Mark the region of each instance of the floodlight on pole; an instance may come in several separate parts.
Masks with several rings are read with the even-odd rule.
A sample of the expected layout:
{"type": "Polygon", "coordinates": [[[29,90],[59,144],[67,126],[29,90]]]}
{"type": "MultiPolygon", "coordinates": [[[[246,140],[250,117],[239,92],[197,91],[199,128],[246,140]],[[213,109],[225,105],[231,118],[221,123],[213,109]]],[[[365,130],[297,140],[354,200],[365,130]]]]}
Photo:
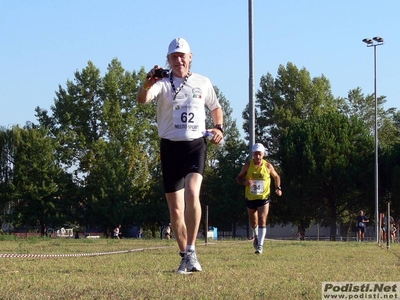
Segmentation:
{"type": "Polygon", "coordinates": [[[364,42],[368,44],[368,45],[372,45],[373,44],[373,40],[369,38],[366,38],[362,40],[364,42]]]}
{"type": "Polygon", "coordinates": [[[383,44],[384,42],[383,38],[376,36],[378,37],[374,37],[373,40],[377,42],[378,43],[379,43],[383,44]]]}
{"type": "Polygon", "coordinates": [[[378,160],[378,147],[379,143],[378,136],[378,115],[377,92],[377,82],[376,77],[377,79],[376,72],[377,68],[376,67],[376,47],[384,44],[384,41],[382,37],[377,36],[372,39],[368,38],[363,39],[362,41],[367,44],[367,47],[374,47],[374,90],[375,112],[375,124],[374,128],[375,138],[375,160],[374,165],[375,165],[374,169],[375,179],[375,218],[376,240],[378,244],[379,242],[380,231],[379,224],[379,195],[378,176],[379,168],[378,170],[379,165],[378,160]]]}

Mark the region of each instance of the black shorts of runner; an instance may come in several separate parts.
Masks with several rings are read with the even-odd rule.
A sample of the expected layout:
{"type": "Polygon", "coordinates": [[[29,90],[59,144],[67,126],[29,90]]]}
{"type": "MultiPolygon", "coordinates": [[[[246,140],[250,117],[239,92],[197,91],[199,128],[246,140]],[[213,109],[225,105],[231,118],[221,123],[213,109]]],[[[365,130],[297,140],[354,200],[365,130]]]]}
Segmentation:
{"type": "Polygon", "coordinates": [[[263,206],[271,202],[271,199],[269,198],[265,199],[257,200],[250,200],[246,199],[245,204],[246,202],[246,207],[250,209],[255,209],[255,210],[259,207],[263,206]]]}
{"type": "Polygon", "coordinates": [[[175,192],[185,187],[184,186],[185,177],[190,173],[198,173],[203,175],[205,166],[207,144],[206,140],[203,136],[202,138],[196,139],[192,141],[173,141],[166,139],[161,139],[160,147],[162,171],[163,171],[163,181],[165,193],[175,192]]]}
{"type": "Polygon", "coordinates": [[[359,231],[362,233],[366,232],[365,231],[365,227],[363,226],[358,226],[359,231]]]}

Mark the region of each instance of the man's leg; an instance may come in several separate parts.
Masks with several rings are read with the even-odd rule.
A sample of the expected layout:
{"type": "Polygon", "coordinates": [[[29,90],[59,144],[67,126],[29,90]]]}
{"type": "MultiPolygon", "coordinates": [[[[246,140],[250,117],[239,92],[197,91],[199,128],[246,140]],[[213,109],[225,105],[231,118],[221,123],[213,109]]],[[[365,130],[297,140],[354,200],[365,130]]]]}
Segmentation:
{"type": "Polygon", "coordinates": [[[251,226],[253,230],[254,229],[258,226],[258,214],[256,209],[252,209],[248,208],[247,209],[250,225],[251,226]]]}
{"type": "Polygon", "coordinates": [[[187,245],[195,245],[201,219],[201,215],[200,192],[203,176],[197,173],[191,173],[186,177],[185,184],[185,199],[186,207],[184,215],[187,233],[187,245]]]}
{"type": "Polygon", "coordinates": [[[184,196],[184,189],[174,192],[170,193],[166,193],[166,196],[170,214],[171,225],[177,241],[179,249],[182,253],[185,252],[187,243],[187,234],[185,221],[184,216],[185,209],[184,196]]]}
{"type": "Polygon", "coordinates": [[[186,226],[187,234],[186,256],[185,257],[187,269],[189,272],[202,271],[201,266],[197,259],[197,255],[195,249],[195,244],[198,232],[201,219],[201,214],[200,193],[201,185],[203,177],[200,173],[191,173],[186,176],[185,183],[185,202],[186,204],[184,216],[186,226]]]}
{"type": "Polygon", "coordinates": [[[258,214],[256,209],[252,209],[248,208],[247,209],[249,220],[249,222],[253,232],[253,246],[256,250],[257,249],[258,243],[258,214]]]}
{"type": "Polygon", "coordinates": [[[265,239],[267,222],[267,218],[269,211],[269,203],[265,204],[265,205],[258,207],[257,212],[258,210],[258,227],[259,225],[258,234],[258,247],[256,253],[257,254],[261,254],[263,250],[263,244],[265,239]]]}
{"type": "Polygon", "coordinates": [[[176,238],[180,252],[181,259],[180,264],[176,272],[179,274],[187,274],[187,269],[185,259],[185,253],[187,242],[186,223],[185,225],[184,214],[185,207],[184,198],[184,189],[174,192],[170,193],[166,193],[166,196],[169,209],[170,215],[171,226],[176,238]]]}

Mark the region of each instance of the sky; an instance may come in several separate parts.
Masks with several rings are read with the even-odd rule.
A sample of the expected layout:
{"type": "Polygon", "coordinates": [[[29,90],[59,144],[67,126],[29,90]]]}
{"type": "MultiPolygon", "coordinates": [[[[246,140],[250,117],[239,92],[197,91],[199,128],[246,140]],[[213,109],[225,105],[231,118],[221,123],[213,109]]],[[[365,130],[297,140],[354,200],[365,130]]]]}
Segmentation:
{"type": "Polygon", "coordinates": [[[242,137],[242,112],[251,99],[249,85],[249,4],[253,3],[253,33],[254,93],[258,90],[261,77],[269,73],[275,78],[280,65],[285,66],[290,62],[309,71],[311,78],[323,75],[330,81],[334,97],[346,97],[350,90],[360,87],[365,95],[374,93],[374,47],[367,47],[362,38],[384,37],[384,45],[376,47],[377,61],[377,95],[387,96],[386,108],[393,107],[398,108],[400,104],[400,17],[400,1],[344,0],[329,1],[313,0],[285,0],[279,1],[257,0],[193,0],[171,1],[159,0],[145,1],[123,0],[118,1],[92,0],[44,1],[0,0],[0,65],[3,70],[0,74],[0,126],[8,128],[14,125],[24,125],[28,121],[37,123],[34,110],[38,106],[49,111],[54,102],[55,94],[60,84],[65,89],[67,80],[74,80],[74,73],[85,68],[90,60],[105,75],[109,63],[116,57],[126,71],[139,71],[142,66],[149,71],[155,64],[165,66],[168,45],[175,37],[183,37],[189,42],[193,55],[192,71],[207,76],[230,103],[242,137]]]}

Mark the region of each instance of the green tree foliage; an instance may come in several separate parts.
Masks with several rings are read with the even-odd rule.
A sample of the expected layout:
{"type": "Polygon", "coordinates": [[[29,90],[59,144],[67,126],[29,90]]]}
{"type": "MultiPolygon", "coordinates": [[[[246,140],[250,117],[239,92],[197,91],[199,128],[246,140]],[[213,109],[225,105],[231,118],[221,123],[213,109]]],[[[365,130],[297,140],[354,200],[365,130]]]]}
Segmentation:
{"type": "Polygon", "coordinates": [[[400,131],[400,110],[398,110],[394,115],[393,119],[395,127],[400,131]]]}
{"type": "MultiPolygon", "coordinates": [[[[235,178],[240,171],[242,165],[247,157],[247,148],[240,136],[235,120],[232,119],[232,109],[229,102],[216,86],[214,87],[223,111],[224,117],[224,133],[225,145],[222,147],[209,143],[208,148],[207,161],[204,179],[201,194],[202,203],[209,206],[209,222],[210,226],[219,227],[228,231],[232,231],[235,237],[237,225],[247,225],[247,221],[246,209],[244,203],[244,188],[236,183],[235,178]]],[[[206,122],[208,129],[213,127],[211,115],[210,117],[209,113],[206,122]]]]}
{"type": "MultiPolygon", "coordinates": [[[[74,73],[74,79],[67,81],[65,87],[59,85],[51,110],[36,107],[39,124],[0,130],[0,209],[14,214],[2,216],[3,221],[11,220],[20,225],[52,224],[59,227],[65,224],[77,223],[89,226],[101,224],[106,232],[121,223],[124,229],[134,224],[144,226],[156,235],[160,225],[170,220],[163,189],[156,119],[156,103],[137,105],[136,94],[146,75],[144,68],[132,73],[125,70],[117,59],[112,59],[104,75],[90,60],[85,68],[74,73]]],[[[299,69],[290,62],[285,66],[279,65],[276,79],[269,73],[261,78],[256,104],[256,142],[262,142],[267,148],[267,159],[272,161],[283,179],[284,196],[271,205],[270,223],[294,223],[304,230],[313,221],[336,225],[336,221],[348,221],[355,210],[372,211],[373,179],[373,145],[371,141],[374,130],[374,95],[364,96],[359,88],[350,91],[347,98],[333,98],[329,81],[324,75],[312,78],[305,68],[299,69]]],[[[216,87],[215,91],[223,107],[226,143],[223,148],[209,143],[206,167],[201,195],[203,210],[208,204],[210,225],[233,231],[234,236],[238,226],[248,226],[244,197],[244,188],[235,182],[235,178],[248,157],[248,148],[239,135],[229,102],[216,87]]],[[[380,195],[391,195],[393,210],[400,212],[397,187],[400,171],[398,149],[400,134],[400,113],[392,108],[384,110],[385,96],[379,96],[378,102],[380,157],[380,195]]],[[[245,120],[243,127],[248,136],[248,108],[242,113],[245,120]]],[[[206,120],[206,128],[214,127],[209,113],[206,120]]]]}
{"type": "Polygon", "coordinates": [[[86,216],[86,221],[95,224],[103,224],[104,230],[109,230],[119,223],[129,223],[133,220],[129,209],[137,202],[144,198],[150,187],[148,183],[158,163],[158,145],[155,141],[156,132],[155,121],[155,113],[154,106],[137,106],[135,98],[140,79],[146,75],[143,69],[138,74],[125,71],[118,60],[114,59],[109,65],[106,74],[102,78],[99,70],[91,61],[81,72],[75,71],[75,81],[68,80],[66,89],[60,86],[54,104],[51,108],[52,114],[48,114],[47,110],[36,108],[37,116],[40,123],[50,129],[53,137],[59,141],[60,145],[58,149],[60,160],[68,170],[72,171],[74,175],[74,180],[82,189],[80,201],[86,216]],[[154,158],[148,160],[148,155],[154,158]]]}
{"type": "MultiPolygon", "coordinates": [[[[361,88],[357,88],[349,91],[346,99],[344,99],[343,106],[341,107],[341,111],[350,116],[357,116],[365,122],[367,127],[370,129],[371,133],[375,133],[375,98],[373,94],[365,96],[362,92],[361,88]]],[[[387,146],[392,146],[400,141],[400,129],[396,119],[400,112],[396,112],[395,108],[384,109],[384,105],[387,101],[385,96],[381,96],[377,98],[378,133],[379,143],[384,149],[387,146]]]]}
{"type": "Polygon", "coordinates": [[[14,151],[13,162],[13,178],[11,186],[13,191],[13,217],[16,225],[41,225],[43,227],[55,212],[59,210],[58,203],[59,190],[62,185],[60,181],[62,174],[62,169],[58,166],[55,155],[55,142],[47,136],[47,130],[42,128],[38,128],[33,125],[28,125],[22,129],[17,126],[13,128],[14,142],[13,147],[14,151]]]}
{"type": "MultiPolygon", "coordinates": [[[[311,78],[309,73],[305,68],[299,69],[290,62],[285,66],[279,65],[276,79],[269,73],[261,78],[259,91],[257,93],[255,117],[256,123],[256,141],[264,144],[268,150],[267,155],[275,164],[278,169],[285,158],[281,153],[285,150],[280,138],[288,133],[298,123],[305,120],[312,120],[327,113],[339,111],[350,118],[357,117],[370,134],[374,134],[374,113],[375,101],[373,95],[364,96],[360,88],[349,91],[347,98],[334,98],[331,91],[329,80],[324,76],[311,78]]],[[[305,211],[303,219],[295,220],[301,230],[307,228],[311,221],[332,220],[332,216],[325,216],[322,211],[313,206],[311,201],[306,202],[305,207],[297,207],[294,199],[305,199],[309,198],[308,184],[299,182],[295,190],[287,192],[287,176],[291,176],[291,170],[287,164],[282,170],[281,175],[285,189],[284,197],[275,203],[273,208],[278,215],[275,220],[275,215],[270,218],[271,222],[285,223],[294,222],[293,215],[286,212],[291,211],[299,212],[303,208],[305,211]]],[[[387,101],[382,95],[378,100],[378,109],[380,144],[380,160],[386,154],[381,150],[389,149],[398,143],[399,134],[398,117],[399,113],[392,108],[385,110],[382,105],[387,101]]],[[[346,211],[337,206],[338,219],[348,222],[353,217],[354,209],[346,211]]],[[[369,165],[368,172],[369,176],[362,176],[367,190],[372,191],[374,176],[369,165]]],[[[245,110],[242,115],[246,121],[243,128],[247,134],[249,111],[245,110]]],[[[372,202],[367,201],[365,206],[359,208],[372,213],[372,202]]],[[[350,199],[359,198],[356,190],[350,199]]],[[[380,187],[381,196],[386,193],[384,187],[380,187]]],[[[372,144],[370,150],[372,152],[374,148],[372,144]]],[[[307,136],[301,137],[307,141],[307,136]]]]}
{"type": "MultiPolygon", "coordinates": [[[[312,116],[318,116],[328,111],[337,109],[340,104],[335,99],[332,94],[329,80],[324,75],[312,78],[307,70],[303,68],[299,70],[294,64],[289,62],[286,66],[280,65],[275,80],[270,73],[261,77],[259,90],[256,94],[256,113],[255,117],[256,125],[255,132],[256,142],[262,142],[267,149],[269,158],[273,158],[279,147],[278,140],[280,135],[286,132],[290,127],[294,123],[312,116]]],[[[248,121],[243,126],[244,130],[248,133],[248,121]]],[[[246,111],[242,114],[247,121],[249,119],[246,111]]]]}
{"type": "Polygon", "coordinates": [[[285,135],[281,136],[281,146],[279,154],[282,162],[281,166],[285,174],[285,184],[286,200],[291,210],[290,219],[299,225],[308,227],[312,219],[329,221],[331,228],[331,239],[334,240],[336,235],[336,225],[343,212],[372,203],[371,198],[373,194],[364,178],[372,178],[372,169],[373,163],[372,146],[373,140],[363,122],[355,117],[348,117],[337,112],[329,112],[319,116],[313,116],[297,122],[290,127],[285,135]]]}
{"type": "MultiPolygon", "coordinates": [[[[396,150],[400,142],[400,128],[398,120],[399,112],[394,108],[385,109],[386,97],[380,95],[377,99],[377,105],[378,145],[378,162],[379,166],[378,179],[379,211],[385,211],[386,200],[391,193],[396,200],[395,192],[393,193],[396,188],[391,182],[396,179],[396,169],[399,164],[395,157],[396,150]]],[[[375,98],[373,94],[364,96],[364,95],[359,87],[349,91],[342,110],[347,116],[355,116],[364,121],[365,125],[373,136],[375,133],[375,98]]],[[[369,178],[372,186],[373,179],[369,178]]],[[[373,215],[371,208],[370,215],[373,215]]],[[[394,203],[400,203],[398,201],[394,203]]]]}
{"type": "MultiPolygon", "coordinates": [[[[285,146],[280,144],[280,137],[288,132],[293,125],[300,121],[308,118],[320,116],[327,112],[336,110],[344,105],[344,100],[339,98],[335,99],[332,93],[329,80],[323,75],[317,77],[311,78],[310,74],[305,68],[299,69],[293,63],[288,62],[286,66],[279,65],[276,78],[275,78],[268,72],[266,76],[262,76],[260,82],[260,88],[256,94],[255,127],[255,142],[259,142],[263,143],[267,150],[267,154],[266,159],[270,160],[275,166],[280,174],[285,191],[284,196],[275,200],[271,206],[271,215],[269,219],[270,224],[295,222],[288,219],[285,212],[289,209],[297,210],[290,207],[294,203],[288,198],[292,197],[286,192],[286,173],[291,171],[280,167],[282,157],[277,155],[280,148],[285,146]]],[[[244,110],[243,115],[245,121],[243,128],[248,134],[248,110],[244,110]]],[[[296,220],[301,230],[308,227],[309,223],[308,220],[296,220]]],[[[301,195],[291,195],[298,198],[301,195]]]]}
{"type": "Polygon", "coordinates": [[[380,162],[379,167],[379,179],[380,195],[384,195],[381,198],[379,210],[384,212],[387,208],[387,201],[391,201],[391,208],[392,212],[391,214],[398,218],[400,215],[400,184],[399,186],[400,178],[400,143],[398,143],[391,147],[387,147],[383,152],[380,162]]]}
{"type": "MultiPolygon", "coordinates": [[[[8,129],[1,127],[0,130],[0,206],[0,210],[7,213],[2,217],[0,217],[0,221],[6,222],[12,220],[7,220],[7,215],[10,211],[10,205],[13,199],[11,187],[13,176],[14,149],[14,135],[12,129],[8,129]]],[[[8,229],[12,229],[9,225],[8,229]]],[[[10,225],[12,223],[7,223],[10,225]]]]}

